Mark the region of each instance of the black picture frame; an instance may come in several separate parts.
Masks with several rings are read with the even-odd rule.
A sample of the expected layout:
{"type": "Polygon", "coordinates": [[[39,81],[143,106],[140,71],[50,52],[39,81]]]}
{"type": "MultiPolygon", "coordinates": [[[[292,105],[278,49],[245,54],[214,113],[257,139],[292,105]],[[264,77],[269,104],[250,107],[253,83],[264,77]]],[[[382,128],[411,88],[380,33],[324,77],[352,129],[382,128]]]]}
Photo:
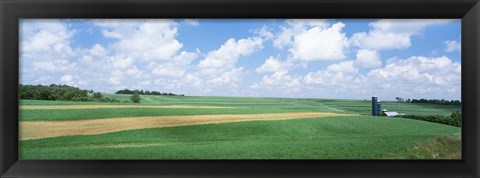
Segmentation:
{"type": "Polygon", "coordinates": [[[146,0],[0,0],[0,55],[0,177],[143,177],[147,176],[160,177],[329,177],[480,177],[479,146],[479,136],[480,66],[480,4],[478,0],[296,0],[146,0]],[[462,110],[463,116],[462,139],[462,160],[307,160],[174,160],[148,160],[62,161],[18,160],[18,114],[19,34],[18,27],[20,18],[283,18],[418,18],[462,18],[462,89],[462,110]]]}

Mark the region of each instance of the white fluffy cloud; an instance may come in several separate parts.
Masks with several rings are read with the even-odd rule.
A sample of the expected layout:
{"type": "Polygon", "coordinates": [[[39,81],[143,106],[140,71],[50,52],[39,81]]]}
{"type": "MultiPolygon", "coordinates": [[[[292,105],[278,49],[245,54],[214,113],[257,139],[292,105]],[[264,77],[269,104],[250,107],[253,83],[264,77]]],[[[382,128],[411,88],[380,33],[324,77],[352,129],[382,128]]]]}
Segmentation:
{"type": "Polygon", "coordinates": [[[430,25],[447,23],[450,20],[438,19],[440,20],[431,19],[427,20],[417,19],[400,20],[382,19],[383,20],[378,20],[369,24],[371,28],[369,32],[362,32],[356,33],[352,36],[351,41],[352,44],[361,48],[380,50],[391,49],[403,49],[407,48],[411,46],[411,36],[421,33],[424,28],[430,25]]]}
{"type": "Polygon", "coordinates": [[[381,60],[380,55],[377,51],[373,50],[363,49],[359,49],[356,54],[356,58],[355,63],[359,66],[367,68],[373,68],[380,67],[382,63],[381,60]]]}
{"type": "Polygon", "coordinates": [[[415,56],[402,60],[393,60],[389,61],[385,67],[380,69],[376,69],[371,71],[367,74],[370,77],[374,77],[383,81],[392,80],[390,81],[405,82],[412,82],[416,84],[422,84],[426,83],[440,85],[459,84],[461,75],[461,65],[444,56],[436,58],[431,58],[420,56],[415,56]]]}
{"type": "Polygon", "coordinates": [[[326,70],[332,72],[341,73],[354,74],[358,73],[358,69],[356,68],[355,67],[353,61],[344,61],[337,64],[332,64],[328,66],[326,70]]]}
{"type": "Polygon", "coordinates": [[[286,20],[286,25],[284,26],[280,26],[281,31],[273,36],[273,46],[279,49],[283,49],[285,47],[293,45],[294,37],[297,35],[304,32],[309,28],[315,27],[324,28],[328,26],[328,24],[326,20],[322,19],[293,19],[291,20],[286,20]]]}
{"type": "Polygon", "coordinates": [[[218,74],[232,69],[237,62],[238,59],[242,56],[246,56],[251,54],[255,51],[257,51],[263,48],[263,40],[260,38],[253,37],[255,38],[251,38],[236,40],[232,38],[227,40],[219,49],[209,52],[205,58],[199,62],[198,67],[201,71],[202,74],[207,75],[218,75],[218,74]]]}
{"type": "Polygon", "coordinates": [[[353,61],[344,61],[337,64],[333,64],[329,66],[324,70],[309,73],[303,77],[303,82],[305,91],[321,91],[326,95],[339,95],[354,98],[365,98],[371,95],[378,95],[387,98],[393,98],[397,96],[408,98],[459,98],[461,75],[461,66],[459,62],[456,62],[444,56],[443,57],[431,58],[420,56],[414,56],[406,59],[392,59],[383,67],[374,69],[365,74],[359,72],[354,66],[353,61]]]}
{"type": "Polygon", "coordinates": [[[110,63],[111,66],[115,69],[124,69],[130,67],[134,62],[133,58],[120,55],[116,56],[110,56],[106,57],[106,61],[110,63]]]}
{"type": "Polygon", "coordinates": [[[403,49],[407,48],[411,46],[411,40],[410,38],[411,34],[405,33],[401,33],[383,32],[374,30],[368,33],[362,32],[354,34],[351,40],[353,45],[363,48],[380,50],[389,49],[403,49]]]}
{"type": "MultiPolygon", "coordinates": [[[[380,58],[391,55],[380,50],[389,49],[405,49],[412,45],[411,36],[420,34],[428,25],[444,23],[440,20],[427,22],[422,20],[404,21],[381,20],[370,23],[370,31],[354,33],[350,40],[343,31],[347,26],[341,22],[329,23],[324,20],[313,21],[303,20],[289,20],[279,26],[269,24],[251,29],[249,34],[254,36],[236,39],[230,38],[213,50],[203,53],[198,49],[194,52],[183,49],[184,44],[179,40],[177,28],[184,25],[197,25],[198,21],[186,21],[182,23],[166,20],[102,20],[86,21],[95,24],[89,34],[64,21],[47,20],[48,23],[28,23],[21,26],[21,81],[27,81],[33,84],[61,83],[101,91],[111,92],[123,88],[164,91],[192,95],[245,95],[295,97],[318,97],[365,98],[375,94],[387,98],[401,97],[408,98],[430,97],[435,98],[458,98],[460,91],[460,62],[444,57],[433,58],[418,56],[403,59],[393,58],[384,61],[380,58]],[[87,34],[94,35],[99,32],[105,38],[100,41],[78,42],[79,36],[87,34]],[[249,57],[253,60],[265,60],[256,67],[241,59],[258,54],[261,57],[249,57]],[[270,46],[264,46],[271,40],[270,46]]],[[[460,51],[460,39],[444,42],[446,52],[460,51]]],[[[205,46],[188,46],[189,49],[201,48],[205,46]]]]}
{"type": "Polygon", "coordinates": [[[75,32],[68,29],[67,26],[62,23],[58,20],[40,20],[41,23],[20,23],[23,25],[20,26],[22,34],[21,41],[21,50],[26,53],[30,53],[34,55],[44,54],[47,53],[51,54],[54,52],[57,54],[72,54],[72,50],[70,47],[70,40],[75,32]]]}
{"type": "Polygon", "coordinates": [[[288,71],[289,68],[293,66],[292,62],[286,61],[281,61],[271,56],[265,61],[265,63],[260,66],[261,67],[256,68],[256,72],[260,73],[269,72],[284,72],[288,71]]]}
{"type": "Polygon", "coordinates": [[[183,45],[176,39],[177,33],[177,25],[174,21],[168,20],[146,20],[142,21],[124,20],[120,21],[112,20],[97,20],[96,25],[103,28],[102,32],[104,36],[109,38],[118,39],[118,41],[111,45],[116,54],[120,54],[142,60],[167,60],[172,58],[183,45]]]}
{"type": "Polygon", "coordinates": [[[461,71],[461,64],[450,59],[444,56],[443,57],[431,58],[420,56],[415,56],[405,59],[398,59],[390,60],[384,68],[377,69],[370,71],[367,75],[372,86],[377,86],[377,90],[384,93],[385,96],[389,90],[391,93],[402,94],[403,91],[403,96],[417,98],[421,97],[438,98],[458,98],[460,93],[461,71]]]}
{"type": "Polygon", "coordinates": [[[61,59],[57,60],[53,59],[47,59],[43,60],[36,60],[32,62],[28,61],[25,61],[25,63],[29,63],[30,69],[32,69],[35,71],[57,72],[60,72],[72,70],[75,68],[75,63],[71,63],[67,60],[61,59]]]}
{"type": "Polygon", "coordinates": [[[147,68],[151,69],[154,76],[162,77],[152,82],[157,85],[162,86],[168,89],[184,89],[191,90],[198,94],[209,94],[213,93],[229,95],[241,85],[245,73],[243,66],[236,66],[239,59],[243,56],[247,56],[263,48],[262,44],[263,40],[257,37],[253,37],[237,40],[233,39],[229,39],[217,49],[207,53],[203,59],[193,66],[192,61],[197,58],[202,53],[197,49],[196,53],[182,52],[178,55],[168,62],[157,63],[152,61],[147,68]]]}
{"type": "Polygon", "coordinates": [[[108,51],[100,44],[97,44],[93,45],[89,51],[89,52],[91,55],[99,57],[104,56],[106,55],[108,51]]]}
{"type": "Polygon", "coordinates": [[[461,44],[460,39],[456,40],[452,40],[452,41],[447,40],[443,42],[445,45],[445,51],[448,52],[458,51],[459,53],[461,50],[461,44]]]}
{"type": "MultiPolygon", "coordinates": [[[[267,75],[263,76],[262,80],[259,82],[252,84],[249,88],[251,89],[269,92],[274,92],[277,94],[282,94],[286,96],[294,96],[294,94],[300,92],[302,87],[301,78],[300,76],[292,76],[290,75],[286,72],[276,72],[271,75],[267,75]]],[[[271,96],[271,94],[265,93],[265,95],[270,96],[271,96]]]]}
{"type": "Polygon", "coordinates": [[[76,64],[74,61],[69,61],[68,59],[75,55],[75,51],[71,46],[71,39],[75,33],[75,29],[69,29],[68,26],[63,23],[59,20],[38,20],[39,23],[28,23],[32,20],[20,20],[20,29],[21,33],[20,38],[20,58],[19,62],[21,67],[21,75],[20,82],[31,81],[41,82],[42,84],[49,81],[57,81],[60,76],[52,76],[53,73],[71,71],[75,68],[76,64]]]}
{"type": "Polygon", "coordinates": [[[119,70],[115,70],[113,71],[112,71],[109,79],[108,80],[109,83],[114,85],[118,85],[122,84],[125,78],[124,76],[124,72],[123,72],[119,70]]]}
{"type": "Polygon", "coordinates": [[[190,66],[192,61],[198,57],[199,53],[182,51],[182,52],[167,62],[163,62],[159,63],[152,62],[150,65],[154,68],[152,71],[152,73],[158,76],[168,77],[172,77],[176,78],[181,77],[186,73],[186,68],[187,70],[190,66]]]}
{"type": "Polygon", "coordinates": [[[60,81],[66,83],[68,83],[72,81],[73,80],[73,76],[71,75],[65,75],[61,77],[60,81]]]}
{"type": "Polygon", "coordinates": [[[269,30],[267,26],[263,26],[260,28],[252,30],[254,31],[252,32],[256,34],[260,37],[266,40],[269,40],[273,38],[274,37],[273,33],[269,30]]]}
{"type": "Polygon", "coordinates": [[[353,61],[344,61],[339,63],[329,65],[326,69],[322,71],[312,72],[308,73],[303,79],[304,83],[306,84],[329,85],[338,85],[338,87],[343,87],[343,85],[347,84],[346,86],[355,84],[353,83],[349,83],[351,82],[353,78],[355,78],[359,71],[355,66],[353,61]]]}
{"type": "Polygon", "coordinates": [[[220,76],[213,78],[207,81],[207,84],[212,84],[216,86],[222,86],[239,87],[239,85],[241,82],[243,74],[243,67],[238,67],[240,68],[234,68],[231,70],[221,74],[220,76]]]}
{"type": "Polygon", "coordinates": [[[302,33],[295,36],[292,48],[289,50],[293,56],[293,58],[303,61],[311,61],[334,60],[340,60],[346,58],[345,51],[348,46],[348,40],[345,34],[346,33],[342,33],[342,28],[346,25],[340,22],[339,22],[328,28],[314,27],[302,33]]]}

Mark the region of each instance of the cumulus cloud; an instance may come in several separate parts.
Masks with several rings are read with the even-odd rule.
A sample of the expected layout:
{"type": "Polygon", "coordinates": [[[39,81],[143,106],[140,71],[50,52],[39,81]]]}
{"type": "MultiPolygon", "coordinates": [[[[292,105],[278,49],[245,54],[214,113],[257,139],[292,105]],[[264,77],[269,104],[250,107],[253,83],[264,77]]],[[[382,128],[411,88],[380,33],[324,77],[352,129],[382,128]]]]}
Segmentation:
{"type": "Polygon", "coordinates": [[[328,66],[326,70],[329,71],[339,73],[345,73],[354,74],[358,72],[358,70],[359,69],[355,68],[353,61],[344,61],[337,64],[332,64],[328,66]]]}
{"type": "Polygon", "coordinates": [[[302,80],[307,84],[331,85],[338,85],[338,87],[344,87],[345,84],[349,85],[353,85],[352,81],[357,75],[359,71],[355,66],[353,61],[345,61],[327,66],[325,70],[314,72],[309,72],[302,80]]]}
{"type": "Polygon", "coordinates": [[[190,68],[191,62],[195,59],[196,59],[199,54],[198,52],[190,52],[182,51],[182,52],[167,62],[165,62],[157,63],[153,62],[149,65],[153,68],[152,73],[158,76],[169,77],[171,77],[176,78],[181,77],[186,73],[186,69],[190,68]]]}
{"type": "Polygon", "coordinates": [[[71,46],[71,39],[75,33],[75,29],[69,29],[68,26],[59,20],[21,20],[20,23],[20,57],[19,62],[21,69],[21,75],[20,82],[31,81],[35,81],[43,83],[50,81],[57,81],[59,76],[52,76],[53,73],[68,71],[74,70],[76,63],[68,60],[75,55],[75,51],[71,46]]]}
{"type": "Polygon", "coordinates": [[[310,29],[303,33],[299,34],[295,36],[292,48],[289,50],[293,56],[293,58],[303,61],[311,61],[334,60],[340,60],[346,58],[345,53],[346,47],[348,47],[348,40],[345,34],[346,33],[342,33],[342,28],[346,25],[340,22],[339,22],[333,25],[329,28],[314,27],[310,29]]]}
{"type": "MultiPolygon", "coordinates": [[[[95,24],[90,35],[100,32],[104,40],[73,47],[79,37],[76,29],[62,21],[49,21],[45,24],[39,23],[28,23],[21,26],[21,82],[26,81],[37,84],[63,83],[100,91],[113,91],[126,88],[163,91],[196,95],[248,95],[253,93],[259,96],[364,98],[376,94],[385,98],[398,96],[406,98],[430,97],[435,98],[459,98],[461,73],[460,62],[446,57],[433,57],[415,56],[403,59],[393,58],[382,60],[388,53],[380,54],[380,50],[391,49],[405,49],[412,45],[411,36],[420,35],[428,25],[446,23],[442,21],[401,21],[399,26],[396,21],[381,20],[370,23],[370,31],[354,33],[350,41],[343,31],[347,27],[341,22],[329,23],[325,20],[312,21],[306,20],[288,20],[278,27],[270,26],[260,26],[249,31],[252,37],[230,38],[213,50],[202,53],[198,48],[194,51],[185,51],[183,43],[178,38],[178,25],[175,21],[163,20],[95,20],[86,22],[95,24]],[[257,66],[247,65],[239,65],[244,57],[251,56],[257,53],[261,54],[254,60],[263,60],[257,66]],[[271,40],[271,46],[263,46],[271,40]]],[[[446,52],[460,51],[460,39],[444,42],[446,52]]],[[[189,50],[203,46],[188,46],[189,50]]]]}
{"type": "Polygon", "coordinates": [[[445,56],[433,58],[431,58],[420,56],[414,56],[406,59],[398,59],[390,60],[384,68],[372,70],[367,74],[373,86],[378,86],[377,90],[384,91],[397,91],[391,93],[401,94],[403,91],[403,95],[407,97],[417,98],[421,97],[438,98],[459,98],[461,75],[461,64],[452,60],[445,56]],[[454,92],[447,92],[449,91],[456,91],[454,92]]]}
{"type": "Polygon", "coordinates": [[[326,69],[315,72],[311,72],[304,76],[302,81],[305,86],[304,91],[310,91],[321,90],[325,96],[343,96],[353,98],[360,98],[372,95],[379,95],[388,98],[393,98],[397,96],[408,98],[459,98],[461,75],[461,64],[445,56],[432,58],[421,56],[413,56],[406,59],[392,59],[383,67],[373,69],[366,73],[361,73],[355,68],[354,61],[345,61],[335,64],[330,65],[326,69]]]}
{"type": "Polygon", "coordinates": [[[198,67],[201,71],[202,74],[209,75],[216,75],[220,73],[224,72],[233,68],[237,61],[241,56],[246,56],[251,54],[254,52],[259,50],[263,48],[263,39],[255,37],[253,38],[242,39],[236,40],[232,38],[228,39],[221,47],[216,50],[209,52],[205,58],[199,62],[198,67]]]}
{"type": "Polygon", "coordinates": [[[110,56],[106,57],[106,61],[110,63],[115,69],[124,69],[132,65],[134,62],[133,58],[121,55],[116,55],[118,56],[110,56]]]}
{"type": "Polygon", "coordinates": [[[282,48],[290,46],[293,44],[294,38],[297,35],[304,32],[309,28],[315,27],[324,28],[328,26],[328,24],[326,20],[322,19],[291,19],[285,21],[286,25],[278,27],[282,30],[273,36],[273,46],[279,49],[284,49],[282,48]]]}
{"type": "Polygon", "coordinates": [[[372,31],[368,33],[362,32],[354,34],[351,40],[353,45],[363,48],[374,49],[378,50],[391,49],[403,49],[407,48],[411,46],[411,40],[410,38],[411,34],[405,33],[396,33],[386,32],[372,31]]]}
{"type": "MultiPolygon", "coordinates": [[[[263,76],[262,80],[259,82],[252,84],[249,88],[251,89],[270,92],[275,91],[276,94],[282,94],[288,96],[292,96],[296,93],[300,92],[302,86],[301,81],[301,77],[299,76],[292,76],[290,75],[286,72],[276,72],[271,75],[267,75],[263,76]]],[[[272,94],[265,93],[265,95],[269,96],[272,94]]]]}
{"type": "Polygon", "coordinates": [[[369,24],[370,28],[370,32],[362,32],[356,33],[352,36],[350,40],[352,44],[361,48],[380,50],[391,49],[405,49],[411,46],[411,36],[419,34],[429,25],[440,24],[448,23],[451,20],[439,19],[430,19],[426,20],[420,19],[396,20],[386,19],[381,19],[383,20],[378,20],[369,24]]]}
{"type": "Polygon", "coordinates": [[[390,80],[400,82],[412,82],[418,84],[427,83],[439,85],[459,84],[461,75],[461,64],[457,63],[445,56],[436,58],[431,58],[420,56],[415,56],[402,60],[392,60],[388,62],[384,68],[379,69],[375,69],[366,74],[370,77],[374,77],[383,81],[390,80]]]}
{"type": "Polygon", "coordinates": [[[66,25],[62,23],[58,20],[39,20],[40,23],[28,23],[28,20],[23,20],[20,26],[22,34],[21,39],[21,50],[26,53],[33,53],[36,55],[44,53],[49,53],[56,52],[56,54],[72,54],[72,50],[70,47],[70,40],[74,34],[74,30],[69,30],[66,25]]]}
{"type": "Polygon", "coordinates": [[[461,44],[460,39],[456,40],[452,40],[452,41],[447,40],[443,42],[445,45],[445,51],[448,52],[452,52],[456,51],[460,52],[461,50],[461,44]]]}
{"type": "Polygon", "coordinates": [[[109,83],[114,85],[118,85],[122,84],[125,78],[124,72],[123,72],[119,70],[116,70],[112,71],[109,79],[108,80],[109,83]]]}
{"type": "MultiPolygon", "coordinates": [[[[228,87],[230,91],[235,90],[242,82],[244,75],[244,68],[241,66],[236,66],[239,59],[243,56],[247,56],[263,48],[263,39],[259,37],[250,37],[248,38],[236,40],[231,38],[226,41],[217,49],[207,53],[204,59],[200,60],[194,69],[194,71],[190,73],[186,73],[182,76],[184,85],[194,88],[202,93],[218,92],[219,94],[224,93],[225,88],[221,87],[228,87]]],[[[225,94],[229,95],[232,94],[228,92],[225,94]]]]}
{"type": "Polygon", "coordinates": [[[75,63],[71,63],[67,60],[62,59],[58,60],[52,59],[46,59],[44,60],[36,60],[30,63],[29,62],[30,69],[32,69],[35,71],[57,72],[67,71],[72,70],[75,68],[75,63]]]}
{"type": "Polygon", "coordinates": [[[253,32],[254,33],[258,35],[260,37],[267,40],[272,39],[274,37],[273,33],[269,30],[267,26],[263,26],[260,28],[254,29],[253,32]]]}
{"type": "Polygon", "coordinates": [[[293,66],[293,63],[288,61],[281,61],[271,56],[265,61],[265,63],[260,66],[261,67],[256,68],[256,72],[260,73],[269,72],[284,72],[288,71],[289,68],[293,66]]]}
{"type": "Polygon", "coordinates": [[[337,60],[345,59],[345,52],[349,44],[348,39],[342,29],[346,26],[342,22],[338,22],[332,25],[331,25],[325,20],[307,20],[299,19],[297,20],[287,20],[285,26],[280,26],[280,32],[274,35],[273,40],[273,46],[279,49],[284,49],[285,47],[289,47],[288,51],[291,53],[293,59],[296,59],[302,61],[314,61],[337,60]]]}
{"type": "Polygon", "coordinates": [[[243,71],[243,67],[238,67],[240,68],[234,68],[231,70],[221,74],[220,76],[213,78],[207,81],[207,84],[212,84],[216,86],[222,86],[239,87],[239,85],[242,79],[243,71]]]}
{"type": "Polygon", "coordinates": [[[96,44],[94,45],[93,45],[89,51],[90,54],[94,56],[100,57],[101,56],[105,56],[107,54],[107,50],[100,44],[96,44]]]}
{"type": "Polygon", "coordinates": [[[377,51],[373,50],[363,49],[359,49],[356,54],[356,59],[355,61],[356,65],[366,68],[373,68],[380,67],[382,63],[381,60],[380,55],[377,51]]]}
{"type": "Polygon", "coordinates": [[[71,82],[73,78],[72,75],[65,75],[61,77],[60,81],[63,82],[71,82]]]}
{"type": "Polygon", "coordinates": [[[87,83],[77,75],[72,75],[66,74],[68,75],[63,75],[60,79],[60,83],[65,84],[72,86],[74,86],[83,85],[87,83]]]}
{"type": "Polygon", "coordinates": [[[110,38],[117,39],[118,41],[111,45],[116,54],[120,54],[142,60],[167,60],[172,58],[183,45],[176,39],[177,33],[177,23],[170,20],[142,20],[144,21],[136,20],[124,20],[120,21],[110,20],[96,20],[95,23],[98,26],[103,28],[102,32],[105,37],[110,38]]]}

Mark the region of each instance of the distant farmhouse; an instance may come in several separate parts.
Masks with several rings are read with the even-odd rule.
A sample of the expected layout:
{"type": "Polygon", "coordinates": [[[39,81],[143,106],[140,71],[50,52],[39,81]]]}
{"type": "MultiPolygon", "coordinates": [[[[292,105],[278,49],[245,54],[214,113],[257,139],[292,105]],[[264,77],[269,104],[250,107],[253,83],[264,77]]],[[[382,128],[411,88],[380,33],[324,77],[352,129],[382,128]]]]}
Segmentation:
{"type": "Polygon", "coordinates": [[[404,115],[406,114],[401,114],[397,112],[391,111],[390,112],[386,109],[381,110],[381,101],[377,99],[379,98],[375,96],[373,96],[372,99],[372,116],[384,116],[391,117],[400,115],[404,115]]]}

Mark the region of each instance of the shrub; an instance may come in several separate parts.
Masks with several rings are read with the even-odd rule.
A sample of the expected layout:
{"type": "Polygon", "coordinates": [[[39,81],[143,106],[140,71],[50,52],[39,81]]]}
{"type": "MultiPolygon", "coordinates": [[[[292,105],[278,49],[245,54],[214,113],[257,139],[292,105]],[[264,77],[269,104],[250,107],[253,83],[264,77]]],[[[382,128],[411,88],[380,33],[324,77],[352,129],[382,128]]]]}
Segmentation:
{"type": "Polygon", "coordinates": [[[131,101],[134,103],[140,103],[140,96],[138,92],[134,92],[131,98],[131,101]]]}
{"type": "Polygon", "coordinates": [[[449,125],[459,127],[463,126],[462,125],[462,116],[460,111],[454,111],[449,117],[437,115],[412,115],[396,116],[398,117],[407,118],[432,122],[449,125]]]}
{"type": "Polygon", "coordinates": [[[104,96],[99,92],[95,92],[97,93],[93,93],[93,98],[98,99],[102,98],[104,96]]]}

